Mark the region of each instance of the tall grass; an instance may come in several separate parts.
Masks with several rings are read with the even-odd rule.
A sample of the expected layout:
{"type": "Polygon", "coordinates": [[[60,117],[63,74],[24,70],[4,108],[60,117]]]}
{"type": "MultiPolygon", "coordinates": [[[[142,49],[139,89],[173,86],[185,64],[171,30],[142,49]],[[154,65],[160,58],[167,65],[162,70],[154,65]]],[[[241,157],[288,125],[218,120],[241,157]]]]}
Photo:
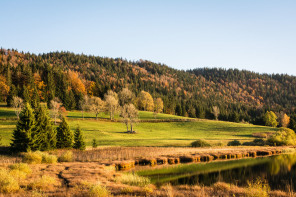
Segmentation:
{"type": "Polygon", "coordinates": [[[117,180],[115,181],[120,182],[124,184],[135,186],[148,186],[146,185],[150,184],[150,179],[146,177],[142,177],[136,174],[128,173],[127,174],[123,174],[115,179],[117,180]]]}
{"type": "Polygon", "coordinates": [[[0,193],[12,193],[17,192],[20,188],[18,182],[9,172],[9,171],[3,168],[0,168],[0,193]]]}

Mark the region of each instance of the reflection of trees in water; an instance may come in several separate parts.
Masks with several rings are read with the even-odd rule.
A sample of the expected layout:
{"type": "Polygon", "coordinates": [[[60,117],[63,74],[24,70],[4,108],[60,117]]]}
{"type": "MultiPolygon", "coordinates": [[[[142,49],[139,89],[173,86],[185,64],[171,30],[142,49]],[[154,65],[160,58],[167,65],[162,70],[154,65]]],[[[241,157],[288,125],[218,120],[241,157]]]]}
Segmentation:
{"type": "Polygon", "coordinates": [[[276,175],[279,173],[287,173],[291,171],[292,167],[296,162],[296,154],[285,154],[272,158],[272,159],[269,165],[269,171],[271,175],[276,175]]]}
{"type": "Polygon", "coordinates": [[[191,176],[190,174],[186,177],[171,181],[171,184],[176,185],[182,184],[193,185],[197,184],[204,185],[211,185],[215,183],[220,181],[235,184],[239,186],[247,186],[247,182],[255,180],[259,177],[263,180],[267,180],[268,184],[270,185],[271,189],[275,189],[286,190],[287,186],[292,187],[295,192],[296,188],[296,185],[292,184],[296,182],[296,154],[291,154],[287,155],[281,155],[274,157],[270,158],[268,162],[262,164],[248,166],[244,166],[227,170],[219,171],[208,173],[203,173],[191,176]]]}

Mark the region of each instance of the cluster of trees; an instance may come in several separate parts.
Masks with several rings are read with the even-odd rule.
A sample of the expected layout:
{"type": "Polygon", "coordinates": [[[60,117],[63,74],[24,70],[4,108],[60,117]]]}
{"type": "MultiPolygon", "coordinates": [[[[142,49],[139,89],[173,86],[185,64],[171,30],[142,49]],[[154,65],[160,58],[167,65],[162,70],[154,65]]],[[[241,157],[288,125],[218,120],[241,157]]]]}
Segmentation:
{"type": "Polygon", "coordinates": [[[278,126],[286,128],[289,127],[293,129],[295,129],[293,124],[290,125],[290,118],[286,113],[282,112],[279,113],[278,116],[272,111],[267,111],[264,116],[264,121],[266,126],[276,127],[278,126]]]}
{"type": "MultiPolygon", "coordinates": [[[[296,77],[285,75],[263,75],[247,71],[216,69],[197,69],[185,71],[176,70],[164,65],[142,60],[138,61],[129,61],[119,58],[109,58],[74,54],[69,52],[57,52],[37,55],[28,53],[19,53],[19,51],[0,49],[0,100],[6,102],[10,107],[14,96],[18,96],[27,102],[28,98],[39,96],[40,101],[47,102],[49,108],[52,101],[56,96],[67,110],[80,109],[85,95],[97,97],[104,101],[109,90],[118,92],[127,86],[135,95],[136,99],[140,97],[143,90],[150,93],[153,98],[162,98],[164,113],[193,117],[212,119],[216,118],[213,108],[214,105],[220,110],[216,119],[236,122],[243,121],[264,125],[264,116],[267,111],[279,112],[283,111],[291,117],[291,122],[295,122],[296,110],[296,77]]],[[[147,97],[146,103],[132,102],[137,109],[152,110],[151,104],[152,99],[147,97]]]]}
{"type": "Polygon", "coordinates": [[[25,103],[23,108],[20,113],[16,128],[13,133],[11,146],[14,151],[19,152],[34,151],[39,150],[43,151],[48,150],[52,150],[58,148],[74,148],[78,149],[83,150],[85,149],[85,145],[81,130],[78,126],[74,134],[70,129],[68,124],[64,116],[59,126],[55,129],[52,124],[51,118],[49,116],[47,109],[39,104],[34,110],[29,103],[25,103]]]}

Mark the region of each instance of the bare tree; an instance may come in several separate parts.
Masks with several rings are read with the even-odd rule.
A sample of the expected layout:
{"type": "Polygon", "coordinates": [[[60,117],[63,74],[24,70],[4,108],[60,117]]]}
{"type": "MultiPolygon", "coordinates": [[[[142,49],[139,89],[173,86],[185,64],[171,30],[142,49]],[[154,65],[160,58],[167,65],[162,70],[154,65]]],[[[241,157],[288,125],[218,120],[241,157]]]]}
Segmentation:
{"type": "Polygon", "coordinates": [[[163,110],[163,102],[161,98],[158,98],[154,100],[154,118],[156,118],[157,114],[157,113],[161,113],[163,110]]]}
{"type": "Polygon", "coordinates": [[[138,119],[138,111],[134,105],[132,104],[127,104],[123,106],[121,111],[121,115],[123,118],[127,128],[127,132],[135,133],[134,132],[136,131],[133,131],[133,127],[134,123],[136,123],[138,119]],[[128,124],[130,124],[130,126],[131,130],[129,132],[128,128],[128,124]]]}
{"type": "Polygon", "coordinates": [[[105,102],[100,99],[99,97],[92,97],[89,102],[90,103],[89,106],[90,111],[94,112],[96,116],[96,121],[98,118],[98,114],[104,111],[105,107],[105,102]]]}
{"type": "Polygon", "coordinates": [[[107,110],[110,114],[110,119],[113,120],[115,114],[118,110],[119,108],[118,101],[118,97],[116,93],[112,91],[108,91],[108,92],[105,96],[105,98],[107,110]]]}
{"type": "Polygon", "coordinates": [[[62,104],[61,103],[57,97],[54,98],[54,99],[50,101],[51,113],[54,120],[55,125],[56,124],[56,120],[59,115],[59,110],[62,104]]]}
{"type": "Polygon", "coordinates": [[[127,88],[123,88],[119,93],[118,95],[119,97],[119,101],[121,106],[125,106],[123,105],[127,104],[131,103],[134,98],[134,94],[127,88]]]}
{"type": "Polygon", "coordinates": [[[19,116],[21,112],[23,105],[23,99],[19,98],[21,97],[14,96],[12,102],[12,104],[18,119],[19,119],[19,116]]]}
{"type": "Polygon", "coordinates": [[[218,117],[220,113],[219,107],[217,106],[213,106],[212,111],[213,116],[214,114],[215,120],[218,120],[218,117]]]}
{"type": "Polygon", "coordinates": [[[91,100],[87,95],[84,95],[83,99],[79,102],[79,104],[82,114],[83,120],[84,118],[84,112],[90,110],[91,100]]]}

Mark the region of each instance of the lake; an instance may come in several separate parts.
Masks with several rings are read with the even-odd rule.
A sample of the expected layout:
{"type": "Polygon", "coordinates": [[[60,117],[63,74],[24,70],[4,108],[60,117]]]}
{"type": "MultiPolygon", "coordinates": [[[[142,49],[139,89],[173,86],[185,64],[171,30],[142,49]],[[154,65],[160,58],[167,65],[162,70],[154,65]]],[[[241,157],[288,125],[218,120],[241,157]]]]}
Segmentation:
{"type": "Polygon", "coordinates": [[[152,183],[159,185],[169,183],[173,185],[181,185],[185,184],[189,185],[193,185],[197,184],[202,185],[209,186],[217,182],[222,182],[231,183],[240,186],[246,186],[249,181],[255,180],[259,177],[262,179],[267,181],[271,189],[274,190],[278,189],[283,190],[289,189],[286,187],[293,187],[294,192],[296,189],[296,167],[296,154],[283,154],[274,156],[266,157],[252,158],[236,160],[217,161],[206,163],[201,163],[183,164],[172,166],[168,165],[161,168],[151,168],[137,171],[137,174],[150,178],[152,183]]]}

